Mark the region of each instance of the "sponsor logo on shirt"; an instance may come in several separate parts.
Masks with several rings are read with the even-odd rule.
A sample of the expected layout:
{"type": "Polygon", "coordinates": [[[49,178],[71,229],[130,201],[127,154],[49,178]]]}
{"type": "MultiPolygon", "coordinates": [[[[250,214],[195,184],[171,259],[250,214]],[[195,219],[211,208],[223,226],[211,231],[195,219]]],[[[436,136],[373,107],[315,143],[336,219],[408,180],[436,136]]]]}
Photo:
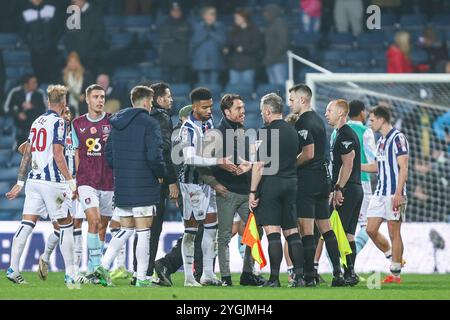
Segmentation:
{"type": "Polygon", "coordinates": [[[351,141],[350,141],[343,141],[342,144],[347,150],[348,148],[352,143],[351,141]]]}
{"type": "Polygon", "coordinates": [[[299,130],[298,133],[304,140],[306,140],[308,135],[308,130],[299,130]]]}

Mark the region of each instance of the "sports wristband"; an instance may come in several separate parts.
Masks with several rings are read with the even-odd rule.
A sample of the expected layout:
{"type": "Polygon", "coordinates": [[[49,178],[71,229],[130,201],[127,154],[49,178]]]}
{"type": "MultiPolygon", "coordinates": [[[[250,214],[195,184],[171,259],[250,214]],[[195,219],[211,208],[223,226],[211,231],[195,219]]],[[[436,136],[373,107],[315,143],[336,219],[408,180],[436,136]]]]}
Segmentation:
{"type": "Polygon", "coordinates": [[[25,182],[21,180],[17,180],[17,183],[16,184],[22,187],[23,187],[25,182]]]}
{"type": "Polygon", "coordinates": [[[72,180],[69,180],[68,183],[69,187],[72,192],[75,192],[76,190],[76,182],[73,178],[72,180]]]}

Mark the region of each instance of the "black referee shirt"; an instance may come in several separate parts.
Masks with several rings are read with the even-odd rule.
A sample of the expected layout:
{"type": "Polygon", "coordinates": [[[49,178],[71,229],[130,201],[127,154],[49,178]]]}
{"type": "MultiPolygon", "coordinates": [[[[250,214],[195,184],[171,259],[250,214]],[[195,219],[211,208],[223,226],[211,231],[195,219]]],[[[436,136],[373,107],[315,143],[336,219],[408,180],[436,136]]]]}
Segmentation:
{"type": "Polygon", "coordinates": [[[299,152],[301,152],[303,147],[314,144],[314,158],[302,165],[298,167],[298,171],[305,170],[313,170],[315,171],[324,169],[325,157],[325,148],[327,141],[325,125],[323,121],[315,111],[311,110],[306,112],[301,115],[295,124],[295,128],[299,136],[299,152]]]}
{"type": "Polygon", "coordinates": [[[355,152],[355,156],[353,162],[353,166],[351,174],[347,183],[352,183],[361,184],[361,164],[360,145],[359,140],[355,132],[346,124],[336,131],[337,132],[335,141],[331,147],[332,169],[332,184],[335,185],[338,179],[339,173],[342,166],[342,161],[341,156],[349,153],[354,150],[355,152]]]}
{"type": "MultiPolygon", "coordinates": [[[[258,160],[264,161],[261,153],[263,144],[267,144],[267,155],[274,158],[276,147],[278,144],[279,154],[279,169],[276,175],[278,177],[289,178],[293,178],[297,177],[296,168],[296,162],[299,151],[298,147],[299,145],[299,140],[298,135],[293,126],[281,119],[272,121],[271,123],[263,128],[267,130],[267,138],[263,137],[265,136],[258,133],[259,139],[263,139],[262,144],[258,150],[258,160]],[[271,136],[271,132],[278,129],[279,137],[278,141],[272,141],[271,136]]],[[[266,163],[266,167],[270,166],[270,164],[266,163]]]]}

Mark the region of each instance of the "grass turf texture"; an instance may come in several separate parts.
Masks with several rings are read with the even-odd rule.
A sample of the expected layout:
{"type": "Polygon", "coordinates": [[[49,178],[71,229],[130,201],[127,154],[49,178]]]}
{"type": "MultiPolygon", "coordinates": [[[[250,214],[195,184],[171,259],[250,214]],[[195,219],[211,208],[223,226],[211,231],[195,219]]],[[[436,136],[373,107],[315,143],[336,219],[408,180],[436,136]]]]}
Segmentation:
{"type": "Polygon", "coordinates": [[[449,275],[424,275],[406,274],[402,276],[402,284],[396,284],[382,285],[380,289],[369,290],[364,282],[355,287],[333,288],[329,286],[331,279],[331,275],[323,275],[327,283],[315,288],[287,288],[287,274],[280,275],[282,288],[264,288],[239,286],[239,274],[233,275],[233,287],[183,288],[184,274],[179,272],[173,275],[174,287],[167,288],[163,287],[137,288],[129,285],[129,279],[113,281],[117,287],[107,288],[96,285],[87,284],[82,286],[80,290],[68,290],[63,282],[64,277],[63,273],[49,273],[47,281],[41,281],[36,273],[24,272],[23,276],[28,281],[28,285],[17,285],[7,280],[3,271],[0,278],[0,299],[12,300],[16,299],[31,300],[36,299],[93,300],[99,299],[136,300],[146,299],[155,300],[159,299],[168,300],[286,300],[327,300],[331,299],[350,300],[362,300],[366,299],[385,300],[412,299],[424,300],[431,299],[450,299],[449,275]]]}

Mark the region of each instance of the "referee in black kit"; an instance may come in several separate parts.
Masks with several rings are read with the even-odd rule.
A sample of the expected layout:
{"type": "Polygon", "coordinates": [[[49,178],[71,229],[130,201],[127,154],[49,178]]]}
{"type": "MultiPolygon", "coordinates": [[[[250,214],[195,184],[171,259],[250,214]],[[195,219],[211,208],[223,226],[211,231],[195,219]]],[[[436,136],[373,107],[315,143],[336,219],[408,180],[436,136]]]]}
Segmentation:
{"type": "Polygon", "coordinates": [[[258,152],[258,161],[254,164],[252,169],[251,188],[249,196],[249,209],[257,208],[255,214],[256,222],[263,227],[268,239],[268,248],[271,273],[268,281],[262,286],[269,287],[280,287],[279,275],[280,267],[283,256],[283,250],[281,240],[281,228],[288,243],[289,254],[294,266],[294,277],[290,284],[291,287],[302,286],[301,277],[301,266],[302,262],[301,249],[301,240],[298,232],[296,218],[296,193],[297,185],[296,162],[298,151],[298,136],[294,128],[285,122],[282,117],[283,105],[282,98],[273,92],[262,97],[260,109],[263,120],[266,125],[258,134],[261,143],[258,152]]]}
{"type": "Polygon", "coordinates": [[[344,277],[347,284],[352,286],[357,284],[360,281],[354,271],[354,265],[356,257],[356,248],[354,236],[363,199],[363,191],[361,183],[361,166],[360,143],[357,135],[346,123],[346,119],[349,112],[349,107],[348,102],[342,99],[330,101],[327,107],[325,116],[329,124],[337,130],[335,139],[331,146],[332,174],[332,182],[334,189],[332,203],[337,210],[351,247],[352,253],[346,256],[347,267],[345,269],[344,277]]]}
{"type": "Polygon", "coordinates": [[[298,187],[297,192],[297,216],[303,243],[304,255],[304,274],[305,286],[310,287],[316,286],[314,267],[314,259],[316,248],[316,242],[314,238],[314,221],[318,228],[324,239],[328,254],[333,266],[333,277],[332,286],[344,286],[345,282],[342,276],[340,264],[340,255],[336,236],[330,226],[329,197],[331,189],[331,183],[325,158],[325,150],[327,139],[324,121],[311,107],[312,90],[306,85],[298,84],[289,89],[289,102],[292,114],[298,119],[294,124],[299,137],[299,153],[297,160],[298,187]]]}

